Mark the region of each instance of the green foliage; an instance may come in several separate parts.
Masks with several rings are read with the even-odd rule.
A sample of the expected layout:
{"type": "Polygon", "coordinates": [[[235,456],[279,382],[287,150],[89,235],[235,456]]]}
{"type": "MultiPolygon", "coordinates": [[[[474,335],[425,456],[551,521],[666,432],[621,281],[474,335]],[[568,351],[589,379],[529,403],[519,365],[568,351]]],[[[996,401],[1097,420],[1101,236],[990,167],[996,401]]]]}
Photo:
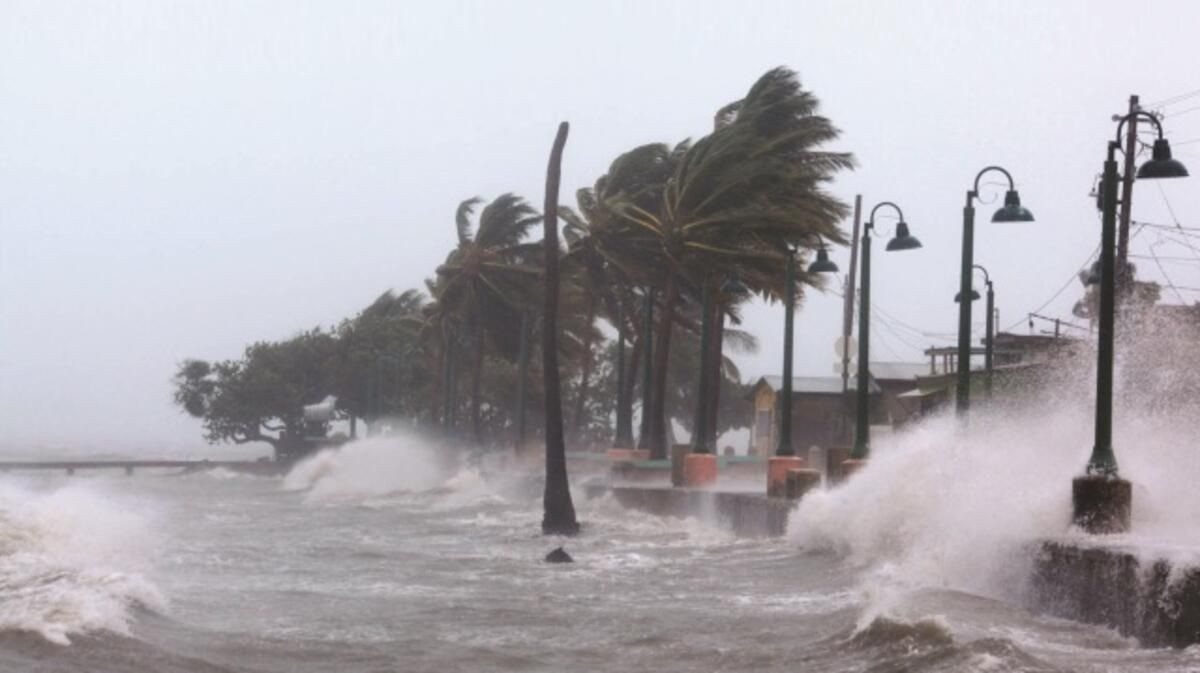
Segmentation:
{"type": "MultiPolygon", "coordinates": [[[[643,144],[619,155],[592,185],[576,192],[576,209],[559,206],[563,241],[557,322],[559,367],[576,443],[604,445],[610,438],[616,398],[615,344],[598,329],[601,319],[641,345],[643,288],[670,289],[658,295],[654,380],[662,414],[691,426],[699,351],[699,299],[703,282],[715,284],[734,271],[757,293],[772,300],[784,296],[785,248],[801,248],[797,291],[820,281],[806,274],[804,256],[820,242],[845,244],[838,223],[848,208],[824,189],[837,173],[853,166],[851,155],[820,149],[838,137],[838,129],[818,113],[817,97],[802,88],[793,71],[778,67],[761,76],[743,97],[717,110],[712,131],[694,142],[643,144]],[[683,328],[674,348],[664,324],[683,328]]],[[[457,243],[421,291],[387,292],[332,331],[316,329],[283,341],[253,343],[239,359],[216,362],[185,360],[175,374],[175,401],[183,411],[202,420],[208,441],[277,443],[303,432],[302,406],[336,394],[342,414],[369,420],[394,415],[435,425],[447,418],[472,418],[477,442],[508,443],[514,434],[521,317],[524,313],[529,336],[542,329],[542,242],[528,240],[543,218],[522,198],[509,192],[487,202],[478,197],[463,200],[453,212],[457,243]]],[[[718,433],[743,424],[740,378],[731,360],[722,363],[718,433]]],[[[535,432],[541,421],[540,339],[529,339],[528,427],[535,432]]],[[[721,316],[737,325],[741,298],[714,294],[721,316]]],[[[752,335],[724,328],[726,350],[755,346],[752,335]]]]}
{"type": "Polygon", "coordinates": [[[303,435],[302,406],[318,401],[335,389],[340,354],[336,337],[329,332],[315,329],[281,342],[258,342],[248,347],[241,359],[210,363],[194,360],[183,361],[174,378],[176,403],[187,413],[202,420],[207,441],[242,443],[262,441],[277,447],[285,440],[285,436],[298,437],[303,435]]]}

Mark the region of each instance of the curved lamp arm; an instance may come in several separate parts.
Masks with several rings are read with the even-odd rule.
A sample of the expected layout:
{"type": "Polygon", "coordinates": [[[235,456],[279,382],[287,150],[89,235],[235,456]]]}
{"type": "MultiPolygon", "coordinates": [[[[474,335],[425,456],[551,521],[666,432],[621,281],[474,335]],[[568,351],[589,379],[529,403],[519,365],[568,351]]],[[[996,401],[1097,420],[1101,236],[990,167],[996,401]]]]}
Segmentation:
{"type": "Polygon", "coordinates": [[[886,206],[892,208],[897,212],[899,220],[903,223],[904,217],[901,208],[895,203],[888,201],[884,201],[874,206],[871,210],[865,226],[868,229],[874,229],[874,217],[876,212],[881,208],[886,206]]]}
{"type": "Polygon", "coordinates": [[[977,175],[974,181],[974,186],[970,193],[972,197],[977,197],[979,191],[981,178],[988,172],[997,171],[1004,174],[1008,181],[1009,187],[1009,191],[1015,190],[1015,183],[1010,173],[1003,167],[997,165],[994,165],[983,168],[977,175]]]}
{"type": "Polygon", "coordinates": [[[990,277],[987,270],[982,266],[974,263],[973,268],[977,269],[983,272],[985,277],[985,283],[991,284],[990,277]]]}
{"type": "Polygon", "coordinates": [[[1148,112],[1142,110],[1138,110],[1131,113],[1128,113],[1120,118],[1117,128],[1116,137],[1116,141],[1119,145],[1122,138],[1122,131],[1124,126],[1129,120],[1140,117],[1148,120],[1154,125],[1157,130],[1159,140],[1164,137],[1163,127],[1156,116],[1148,112]]]}

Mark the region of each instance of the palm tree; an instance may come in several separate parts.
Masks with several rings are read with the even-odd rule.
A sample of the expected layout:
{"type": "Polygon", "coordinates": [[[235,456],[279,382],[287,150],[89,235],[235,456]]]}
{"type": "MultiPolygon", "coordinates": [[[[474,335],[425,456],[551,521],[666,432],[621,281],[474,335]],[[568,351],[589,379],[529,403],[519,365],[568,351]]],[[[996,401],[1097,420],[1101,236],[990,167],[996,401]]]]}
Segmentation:
{"type": "MultiPolygon", "coordinates": [[[[565,222],[563,234],[568,246],[563,262],[573,284],[581,288],[588,323],[595,321],[598,305],[602,306],[605,319],[618,331],[619,337],[632,336],[632,351],[626,361],[622,378],[624,385],[616,391],[619,440],[629,443],[634,388],[644,344],[638,311],[644,306],[637,289],[660,282],[656,261],[633,245],[632,226],[619,212],[623,204],[637,204],[650,208],[661,199],[661,192],[675,162],[686,148],[686,143],[674,148],[656,143],[640,146],[619,156],[591,187],[578,190],[576,196],[578,211],[560,206],[560,216],[565,222]]],[[[578,436],[586,422],[584,415],[592,370],[589,365],[582,371],[578,395],[575,399],[574,434],[578,436]]],[[[590,341],[585,348],[586,364],[593,365],[594,349],[590,341]]]]}
{"type": "MultiPolygon", "coordinates": [[[[717,117],[717,129],[683,151],[663,189],[660,201],[654,209],[635,202],[621,203],[620,213],[636,230],[630,245],[656,257],[665,272],[663,307],[656,335],[653,389],[650,408],[652,449],[657,458],[665,456],[664,398],[673,324],[682,291],[696,294],[701,284],[732,270],[740,271],[750,288],[775,298],[781,295],[787,246],[814,247],[819,237],[838,244],[845,241],[836,223],[846,214],[846,205],[821,188],[839,171],[853,166],[850,154],[819,151],[814,148],[837,138],[839,132],[827,119],[816,114],[818,99],[802,89],[793,71],[779,67],[764,74],[743,98],[723,108],[717,117]]],[[[799,285],[812,281],[802,274],[799,285]]]]}
{"type": "Polygon", "coordinates": [[[472,437],[476,443],[483,443],[480,413],[482,367],[489,344],[507,359],[515,359],[519,338],[520,308],[534,296],[540,271],[531,261],[538,245],[524,242],[529,229],[541,219],[521,197],[508,193],[498,197],[481,210],[477,225],[472,226],[471,215],[482,200],[477,197],[461,202],[456,213],[456,225],[459,243],[437,270],[439,292],[437,298],[443,309],[456,315],[463,326],[473,357],[471,364],[471,417],[472,437]]]}
{"type": "Polygon", "coordinates": [[[558,198],[562,153],[567,138],[568,124],[564,122],[559,125],[550,156],[547,171],[543,226],[544,278],[544,309],[542,331],[543,371],[545,398],[546,445],[543,534],[575,535],[579,528],[570,494],[566,463],[558,365],[557,326],[559,290],[558,198]]]}

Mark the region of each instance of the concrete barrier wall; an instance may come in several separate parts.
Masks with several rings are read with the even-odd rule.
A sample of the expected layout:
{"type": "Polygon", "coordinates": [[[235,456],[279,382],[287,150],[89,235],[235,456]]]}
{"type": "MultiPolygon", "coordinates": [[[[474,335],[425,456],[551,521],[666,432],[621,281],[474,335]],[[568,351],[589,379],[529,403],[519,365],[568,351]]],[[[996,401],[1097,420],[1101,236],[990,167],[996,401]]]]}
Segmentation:
{"type": "Polygon", "coordinates": [[[1186,647],[1200,642],[1200,568],[1174,565],[1165,559],[1148,559],[1127,549],[1101,546],[1083,546],[1072,542],[1044,541],[1037,547],[1031,599],[1033,608],[1059,617],[1109,626],[1149,647],[1186,647]]]}
{"type": "Polygon", "coordinates": [[[584,487],[588,497],[600,497],[610,493],[623,506],[656,515],[682,518],[692,516],[712,521],[742,537],[780,536],[786,532],[788,517],[797,502],[753,493],[739,493],[645,485],[611,486],[604,484],[592,484],[584,487]]]}

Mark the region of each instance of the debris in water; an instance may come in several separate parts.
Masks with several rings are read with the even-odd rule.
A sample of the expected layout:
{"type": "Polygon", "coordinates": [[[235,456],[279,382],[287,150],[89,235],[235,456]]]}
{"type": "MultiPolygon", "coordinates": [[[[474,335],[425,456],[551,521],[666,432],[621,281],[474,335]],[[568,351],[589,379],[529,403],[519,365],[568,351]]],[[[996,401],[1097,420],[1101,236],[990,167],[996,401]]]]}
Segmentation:
{"type": "Polygon", "coordinates": [[[573,563],[573,558],[560,546],[546,555],[544,560],[548,563],[573,563]]]}

